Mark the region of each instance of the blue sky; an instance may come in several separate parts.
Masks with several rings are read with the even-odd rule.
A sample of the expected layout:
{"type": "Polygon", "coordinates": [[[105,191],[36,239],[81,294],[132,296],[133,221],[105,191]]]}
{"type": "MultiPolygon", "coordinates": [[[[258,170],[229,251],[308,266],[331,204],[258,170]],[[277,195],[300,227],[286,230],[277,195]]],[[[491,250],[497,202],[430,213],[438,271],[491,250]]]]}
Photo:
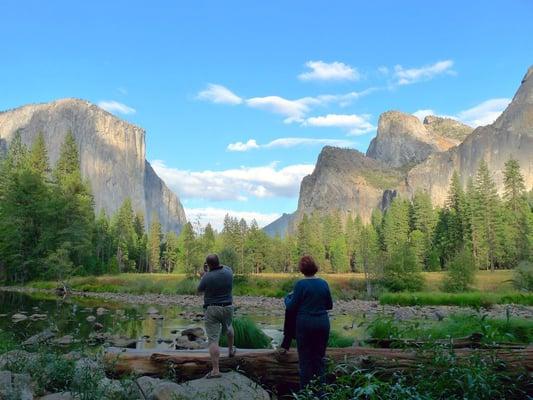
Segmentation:
{"type": "Polygon", "coordinates": [[[67,97],[83,98],[101,105],[118,116],[143,127],[147,132],[147,157],[173,190],[179,194],[190,217],[219,222],[225,212],[256,219],[262,224],[296,208],[300,178],[311,171],[322,145],[329,143],[352,147],[365,151],[375,131],[379,114],[392,108],[422,116],[428,112],[452,116],[474,125],[487,124],[505,107],[533,59],[532,32],[533,2],[527,0],[430,2],[426,1],[184,1],[180,2],[100,1],[85,2],[8,0],[0,2],[0,110],[67,97]]]}

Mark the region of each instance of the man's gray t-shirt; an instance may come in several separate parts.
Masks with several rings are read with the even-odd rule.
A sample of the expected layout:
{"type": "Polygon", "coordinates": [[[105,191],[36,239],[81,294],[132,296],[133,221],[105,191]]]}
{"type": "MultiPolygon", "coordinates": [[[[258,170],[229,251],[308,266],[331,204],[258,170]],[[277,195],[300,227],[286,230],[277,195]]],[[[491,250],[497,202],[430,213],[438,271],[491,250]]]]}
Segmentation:
{"type": "Polygon", "coordinates": [[[199,284],[198,289],[199,292],[204,292],[204,306],[216,304],[228,304],[232,303],[232,296],[233,274],[232,270],[226,266],[221,267],[207,272],[202,278],[199,284]]]}

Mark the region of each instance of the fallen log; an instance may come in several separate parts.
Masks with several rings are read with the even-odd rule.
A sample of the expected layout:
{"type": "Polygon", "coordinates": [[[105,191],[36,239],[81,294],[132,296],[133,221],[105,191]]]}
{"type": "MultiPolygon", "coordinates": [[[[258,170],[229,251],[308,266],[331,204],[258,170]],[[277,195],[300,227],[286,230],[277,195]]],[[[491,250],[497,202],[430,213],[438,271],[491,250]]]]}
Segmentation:
{"type": "MultiPolygon", "coordinates": [[[[107,348],[104,357],[109,372],[118,375],[130,374],[160,376],[172,374],[179,380],[187,380],[202,377],[210,370],[210,358],[206,350],[188,351],[168,351],[107,348]]],[[[221,357],[220,366],[222,370],[238,370],[266,385],[277,388],[297,385],[299,381],[298,376],[298,356],[296,351],[291,351],[281,358],[274,350],[239,350],[234,358],[221,357]]],[[[376,370],[380,375],[389,376],[394,373],[414,369],[419,364],[430,361],[434,358],[435,353],[431,351],[352,347],[350,348],[331,348],[327,350],[327,358],[336,364],[349,362],[362,368],[376,370]]],[[[454,354],[459,362],[468,358],[474,354],[502,362],[502,368],[509,372],[533,372],[533,345],[518,349],[514,348],[504,349],[453,349],[454,354]]]]}

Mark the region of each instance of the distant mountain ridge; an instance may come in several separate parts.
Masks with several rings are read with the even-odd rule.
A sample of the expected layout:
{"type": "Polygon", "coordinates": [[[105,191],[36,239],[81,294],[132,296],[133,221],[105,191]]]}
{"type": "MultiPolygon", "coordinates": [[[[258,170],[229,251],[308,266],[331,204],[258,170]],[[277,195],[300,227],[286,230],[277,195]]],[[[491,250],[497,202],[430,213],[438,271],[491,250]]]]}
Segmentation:
{"type": "Polygon", "coordinates": [[[147,227],[155,214],[158,218],[164,231],[180,231],[186,220],[185,212],[178,198],[157,175],[145,157],[145,130],[120,119],[90,102],[78,99],[61,99],[50,103],[26,105],[18,108],[0,113],[0,151],[8,146],[15,133],[19,130],[24,143],[30,145],[41,131],[44,136],[51,165],[55,164],[59,156],[59,150],[68,131],[72,132],[78,145],[82,175],[89,181],[94,196],[96,212],[103,208],[108,215],[113,215],[127,197],[131,198],[134,210],[144,213],[147,227]]]}
{"type": "Polygon", "coordinates": [[[481,160],[485,160],[494,176],[497,187],[501,192],[504,163],[511,157],[519,161],[527,190],[533,188],[533,65],[526,74],[512,102],[493,124],[473,129],[453,119],[433,116],[427,116],[422,124],[415,116],[397,111],[384,112],[380,117],[376,136],[371,142],[365,156],[356,150],[325,147],[319,155],[314,171],[302,180],[297,209],[290,220],[285,216],[282,222],[275,221],[270,225],[283,226],[286,231],[293,231],[303,215],[313,212],[326,213],[335,210],[345,217],[358,215],[368,223],[373,209],[385,209],[395,195],[410,197],[419,189],[430,193],[434,205],[443,205],[447,197],[451,177],[454,171],[458,171],[464,184],[474,175],[481,160]]]}

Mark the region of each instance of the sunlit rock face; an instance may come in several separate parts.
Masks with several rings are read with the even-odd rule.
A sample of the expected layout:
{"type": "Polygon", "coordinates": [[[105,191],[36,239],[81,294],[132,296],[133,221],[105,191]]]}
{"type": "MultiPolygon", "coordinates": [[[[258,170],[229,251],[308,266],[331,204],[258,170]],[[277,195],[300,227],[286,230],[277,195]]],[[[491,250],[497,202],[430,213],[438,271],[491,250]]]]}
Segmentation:
{"type": "Polygon", "coordinates": [[[145,158],[145,131],[135,125],[125,122],[95,105],[83,100],[73,99],[63,99],[48,103],[28,105],[0,113],[0,141],[9,144],[16,132],[20,131],[22,139],[27,145],[31,145],[39,133],[43,133],[49,154],[50,162],[53,166],[58,159],[61,145],[68,131],[73,133],[79,148],[82,175],[89,181],[95,200],[96,211],[103,209],[109,215],[113,215],[127,197],[131,198],[134,210],[144,213],[148,225],[154,215],[158,216],[164,230],[179,231],[186,220],[183,208],[178,198],[155,173],[145,158]]]}
{"type": "Polygon", "coordinates": [[[333,211],[340,211],[341,215],[360,215],[364,221],[369,221],[373,209],[386,209],[394,196],[411,197],[418,189],[429,193],[435,205],[442,206],[446,200],[453,171],[457,171],[464,185],[474,176],[482,159],[486,161],[500,192],[503,188],[503,177],[504,165],[511,157],[519,161],[527,190],[533,189],[533,66],[525,76],[512,102],[493,124],[475,129],[449,118],[427,116],[423,123],[414,116],[396,111],[389,111],[380,116],[377,135],[370,144],[366,156],[355,150],[325,147],[319,156],[313,173],[302,180],[298,208],[290,223],[289,230],[293,232],[303,214],[315,211],[323,214],[333,211]]]}
{"type": "Polygon", "coordinates": [[[388,111],[380,115],[378,124],[377,135],[371,142],[367,151],[367,156],[381,161],[394,168],[407,167],[415,165],[425,160],[432,154],[445,151],[458,144],[472,130],[465,125],[451,119],[432,116],[427,116],[423,124],[416,116],[396,111],[388,111]]]}
{"type": "Polygon", "coordinates": [[[533,67],[530,67],[512,101],[507,108],[493,124],[477,128],[461,143],[445,152],[433,154],[424,162],[411,169],[408,173],[407,184],[411,193],[418,188],[423,188],[429,192],[435,204],[442,205],[446,199],[452,174],[456,170],[460,175],[462,181],[465,185],[469,179],[474,176],[481,160],[486,161],[500,192],[503,188],[503,178],[504,164],[511,157],[519,161],[527,190],[533,188],[533,67]]]}

